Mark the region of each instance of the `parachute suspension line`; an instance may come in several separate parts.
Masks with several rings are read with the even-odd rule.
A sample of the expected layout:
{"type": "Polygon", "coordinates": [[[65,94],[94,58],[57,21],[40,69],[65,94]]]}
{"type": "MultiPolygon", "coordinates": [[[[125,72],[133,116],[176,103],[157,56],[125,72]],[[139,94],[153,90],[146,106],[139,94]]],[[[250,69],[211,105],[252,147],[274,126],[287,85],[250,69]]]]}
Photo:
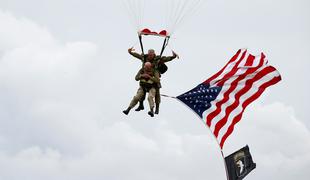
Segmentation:
{"type": "Polygon", "coordinates": [[[182,0],[171,0],[171,4],[167,7],[169,8],[171,8],[166,11],[171,12],[169,17],[171,18],[168,21],[168,22],[167,26],[170,33],[172,32],[174,28],[173,25],[175,23],[173,23],[177,17],[180,10],[179,10],[181,6],[182,2],[182,0]]]}
{"type": "Polygon", "coordinates": [[[142,7],[144,3],[144,0],[134,0],[135,4],[134,2],[135,7],[134,5],[136,16],[137,16],[138,30],[142,29],[141,28],[142,23],[143,19],[143,8],[145,7],[142,7]]]}
{"type": "MultiPolygon", "coordinates": [[[[165,6],[163,15],[159,15],[158,17],[162,17],[162,23],[166,28],[170,35],[173,34],[176,28],[181,25],[185,19],[192,15],[198,10],[199,6],[203,4],[205,0],[160,0],[165,6]]],[[[152,18],[157,15],[153,13],[154,9],[150,9],[152,2],[144,0],[119,0],[122,1],[126,10],[128,14],[131,19],[133,25],[138,32],[143,28],[142,26],[144,22],[144,15],[151,15],[152,18]]],[[[156,14],[162,14],[161,12],[156,14]]]]}
{"type": "Polygon", "coordinates": [[[143,0],[120,0],[124,3],[122,3],[126,10],[131,20],[133,25],[138,32],[141,28],[141,25],[143,20],[145,1],[143,0]]]}
{"type": "Polygon", "coordinates": [[[180,17],[182,17],[185,13],[185,7],[187,7],[187,6],[189,2],[190,1],[184,1],[186,2],[182,4],[181,7],[178,12],[178,16],[176,18],[175,16],[174,22],[172,26],[173,27],[172,31],[174,31],[178,23],[180,17]]]}
{"type": "Polygon", "coordinates": [[[167,1],[166,8],[166,15],[167,13],[166,18],[167,16],[166,21],[166,27],[169,33],[170,33],[172,29],[171,30],[172,26],[171,28],[172,23],[171,23],[173,19],[173,15],[174,17],[176,12],[176,7],[175,3],[176,4],[175,0],[169,0],[171,1],[167,1]]]}
{"type": "Polygon", "coordinates": [[[138,14],[139,22],[138,20],[139,25],[139,29],[140,31],[142,27],[141,26],[143,23],[144,13],[145,5],[145,1],[143,0],[138,0],[137,5],[139,12],[138,10],[138,14]]]}
{"type": "Polygon", "coordinates": [[[165,1],[166,2],[165,7],[165,8],[164,23],[163,23],[165,26],[167,31],[170,32],[170,29],[168,27],[168,21],[169,23],[171,13],[168,13],[172,10],[168,11],[170,10],[168,8],[171,1],[165,1]]]}
{"type": "Polygon", "coordinates": [[[127,12],[127,16],[128,15],[131,22],[130,24],[135,28],[138,28],[135,26],[135,22],[132,20],[134,19],[132,14],[127,3],[126,4],[125,0],[121,0],[123,9],[127,12]]]}
{"type": "Polygon", "coordinates": [[[196,11],[196,7],[199,7],[200,1],[201,0],[192,1],[192,3],[191,3],[188,1],[186,1],[186,5],[184,2],[184,5],[182,9],[179,13],[179,15],[175,20],[174,25],[173,23],[173,27],[172,34],[177,28],[177,27],[181,25],[182,21],[183,23],[186,16],[187,18],[191,13],[192,12],[196,11]]]}
{"type": "Polygon", "coordinates": [[[170,28],[169,30],[170,26],[169,28],[169,23],[171,20],[172,12],[171,14],[172,9],[168,8],[173,6],[171,6],[172,2],[173,1],[167,0],[169,1],[164,1],[166,2],[165,9],[164,22],[163,24],[167,31],[170,33],[170,28]]]}
{"type": "Polygon", "coordinates": [[[163,43],[161,51],[159,56],[162,57],[162,55],[169,42],[170,37],[168,36],[166,37],[165,38],[165,39],[163,43]]]}
{"type": "Polygon", "coordinates": [[[141,4],[144,2],[140,0],[139,2],[139,0],[135,0],[135,7],[137,15],[138,26],[139,30],[140,30],[142,22],[142,9],[141,4]]]}
{"type": "Polygon", "coordinates": [[[129,0],[122,0],[123,7],[124,7],[130,19],[131,23],[132,26],[137,30],[139,29],[139,25],[136,14],[135,10],[134,10],[132,2],[129,0]]]}
{"type": "MultiPolygon", "coordinates": [[[[177,24],[178,20],[185,10],[185,8],[189,2],[190,1],[185,1],[185,3],[181,4],[183,3],[179,3],[178,8],[176,11],[175,15],[176,14],[175,18],[174,16],[174,21],[172,25],[172,30],[170,31],[174,31],[177,24]]],[[[181,2],[180,0],[179,2],[181,2]]]]}
{"type": "Polygon", "coordinates": [[[169,13],[167,13],[168,19],[166,23],[168,25],[166,26],[170,34],[170,35],[174,33],[175,29],[181,25],[184,21],[187,17],[188,18],[194,14],[204,2],[203,0],[190,0],[192,1],[186,0],[170,0],[166,7],[167,7],[167,12],[171,12],[169,13]]]}
{"type": "Polygon", "coordinates": [[[136,47],[136,46],[139,42],[139,40],[137,40],[133,43],[132,47],[136,47]]]}
{"type": "Polygon", "coordinates": [[[193,3],[195,4],[191,4],[191,7],[190,5],[187,11],[186,11],[181,15],[180,15],[175,24],[175,29],[177,29],[177,27],[181,26],[183,22],[184,23],[185,22],[185,18],[189,18],[194,15],[197,11],[202,5],[205,1],[199,0],[198,0],[193,3]]]}
{"type": "Polygon", "coordinates": [[[169,44],[167,45],[168,49],[172,51],[174,48],[170,45],[172,44],[169,44]]]}

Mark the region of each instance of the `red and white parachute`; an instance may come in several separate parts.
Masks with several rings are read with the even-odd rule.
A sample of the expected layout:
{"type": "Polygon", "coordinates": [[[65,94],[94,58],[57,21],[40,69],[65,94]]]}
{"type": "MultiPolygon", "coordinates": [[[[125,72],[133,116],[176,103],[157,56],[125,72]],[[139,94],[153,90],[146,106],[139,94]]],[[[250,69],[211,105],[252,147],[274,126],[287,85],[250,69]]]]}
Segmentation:
{"type": "Polygon", "coordinates": [[[127,12],[133,26],[138,33],[141,45],[142,51],[143,52],[142,36],[146,36],[148,35],[162,37],[164,38],[164,43],[162,47],[161,54],[167,45],[170,37],[181,24],[188,18],[195,13],[204,1],[202,0],[121,0],[127,12]]]}

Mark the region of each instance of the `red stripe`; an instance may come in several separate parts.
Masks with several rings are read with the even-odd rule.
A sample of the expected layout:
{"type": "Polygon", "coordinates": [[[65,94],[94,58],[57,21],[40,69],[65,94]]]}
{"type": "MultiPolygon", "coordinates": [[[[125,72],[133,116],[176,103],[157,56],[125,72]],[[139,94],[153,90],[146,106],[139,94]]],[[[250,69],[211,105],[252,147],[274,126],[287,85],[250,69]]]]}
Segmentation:
{"type": "Polygon", "coordinates": [[[207,84],[208,83],[209,83],[213,80],[217,78],[224,70],[229,64],[235,61],[241,52],[241,50],[240,48],[237,52],[230,60],[221,70],[205,81],[203,83],[207,84]]]}
{"type": "MultiPolygon", "coordinates": [[[[235,73],[238,71],[236,70],[241,61],[244,59],[246,52],[246,50],[242,55],[238,61],[229,73],[226,74],[221,80],[220,84],[216,85],[219,86],[223,86],[222,84],[226,82],[228,79],[227,77],[232,75],[229,74],[234,73],[235,73]]],[[[221,102],[218,102],[214,105],[216,106],[216,110],[212,112],[209,114],[208,115],[206,119],[208,121],[206,122],[209,127],[211,124],[212,119],[217,115],[219,114],[221,110],[220,108],[220,104],[219,103],[221,102]]]]}
{"type": "Polygon", "coordinates": [[[250,54],[247,59],[246,64],[245,62],[245,66],[252,66],[253,62],[254,62],[255,56],[254,56],[250,54]]]}
{"type": "Polygon", "coordinates": [[[217,86],[223,86],[224,83],[236,73],[239,69],[238,67],[243,60],[246,54],[246,50],[242,55],[238,62],[237,62],[230,72],[228,73],[222,78],[216,82],[217,84],[217,86]]]}
{"type": "Polygon", "coordinates": [[[268,87],[275,84],[281,80],[281,76],[276,76],[278,77],[275,77],[269,81],[260,86],[258,91],[244,102],[242,105],[243,109],[241,113],[240,113],[236,116],[234,118],[231,125],[229,127],[227,131],[221,140],[220,145],[222,149],[226,140],[233,131],[234,129],[235,124],[236,124],[240,121],[244,111],[248,105],[257,99],[265,90],[268,87]]]}
{"type": "MultiPolygon", "coordinates": [[[[231,86],[228,91],[225,92],[223,100],[221,101],[222,103],[220,107],[229,100],[229,96],[235,89],[238,85],[238,84],[241,80],[245,79],[246,76],[253,73],[262,66],[264,61],[264,57],[262,56],[261,56],[259,65],[257,67],[249,69],[243,74],[241,75],[235,80],[231,83],[231,86]]],[[[216,124],[214,132],[214,135],[217,137],[220,130],[226,123],[231,112],[235,109],[233,105],[234,105],[236,101],[233,104],[228,107],[227,108],[225,111],[225,116],[216,124]]],[[[264,70],[268,68],[268,67],[259,72],[251,79],[250,79],[246,81],[254,80],[258,80],[266,74],[264,70]]],[[[236,93],[235,98],[238,98],[237,95],[239,92],[248,87],[246,85],[244,88],[240,90],[236,93]]],[[[240,96],[239,97],[240,99],[240,96]]],[[[221,112],[221,109],[220,110],[221,112]]]]}
{"type": "MultiPolygon", "coordinates": [[[[207,115],[206,120],[207,125],[210,126],[213,119],[215,117],[221,112],[221,105],[228,101],[229,97],[229,94],[237,87],[235,86],[230,86],[230,87],[224,94],[224,98],[220,101],[215,104],[216,108],[215,111],[214,111],[207,115]]],[[[245,51],[239,61],[229,73],[224,76],[218,84],[217,86],[223,86],[226,81],[239,70],[237,68],[243,59],[244,59],[246,51],[245,51]]],[[[241,77],[241,78],[239,77],[235,80],[233,82],[239,82],[245,73],[246,75],[249,70],[247,70],[244,74],[240,75],[241,77]]],[[[250,64],[251,61],[253,64],[252,56],[251,58],[247,58],[247,60],[245,64],[250,64]]],[[[263,57],[260,60],[260,66],[262,65],[263,57]]]]}

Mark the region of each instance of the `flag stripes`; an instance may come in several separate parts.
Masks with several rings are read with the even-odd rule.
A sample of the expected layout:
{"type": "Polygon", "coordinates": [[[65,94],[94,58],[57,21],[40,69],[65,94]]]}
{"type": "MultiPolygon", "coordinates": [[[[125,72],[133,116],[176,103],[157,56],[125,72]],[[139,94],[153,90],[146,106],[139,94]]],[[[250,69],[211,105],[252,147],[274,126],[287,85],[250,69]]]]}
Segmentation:
{"type": "Polygon", "coordinates": [[[211,88],[219,88],[220,91],[214,100],[206,102],[208,104],[208,108],[204,109],[197,109],[197,105],[192,101],[186,101],[185,95],[191,99],[200,98],[195,95],[198,86],[185,94],[176,97],[192,108],[196,113],[203,110],[202,119],[211,130],[222,148],[223,148],[225,142],[232,133],[236,124],[241,120],[244,111],[248,105],[259,97],[264,91],[268,87],[280,81],[281,77],[277,70],[273,67],[266,64],[268,63],[263,53],[257,56],[253,56],[252,54],[248,53],[246,49],[242,49],[237,52],[221,70],[202,83],[211,90],[211,88]],[[190,95],[192,91],[194,95],[190,95]]]}

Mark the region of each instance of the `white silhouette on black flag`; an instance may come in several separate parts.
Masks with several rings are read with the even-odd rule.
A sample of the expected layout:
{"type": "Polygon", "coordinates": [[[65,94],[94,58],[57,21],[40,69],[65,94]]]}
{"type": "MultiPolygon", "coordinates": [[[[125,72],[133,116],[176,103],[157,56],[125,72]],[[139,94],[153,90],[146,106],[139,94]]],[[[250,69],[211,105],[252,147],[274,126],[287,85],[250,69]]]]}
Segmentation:
{"type": "Polygon", "coordinates": [[[226,157],[225,158],[226,165],[228,172],[229,176],[229,180],[241,180],[247,175],[254,169],[256,168],[256,164],[253,161],[251,155],[249,151],[249,147],[247,146],[246,146],[241,149],[226,157]]]}

